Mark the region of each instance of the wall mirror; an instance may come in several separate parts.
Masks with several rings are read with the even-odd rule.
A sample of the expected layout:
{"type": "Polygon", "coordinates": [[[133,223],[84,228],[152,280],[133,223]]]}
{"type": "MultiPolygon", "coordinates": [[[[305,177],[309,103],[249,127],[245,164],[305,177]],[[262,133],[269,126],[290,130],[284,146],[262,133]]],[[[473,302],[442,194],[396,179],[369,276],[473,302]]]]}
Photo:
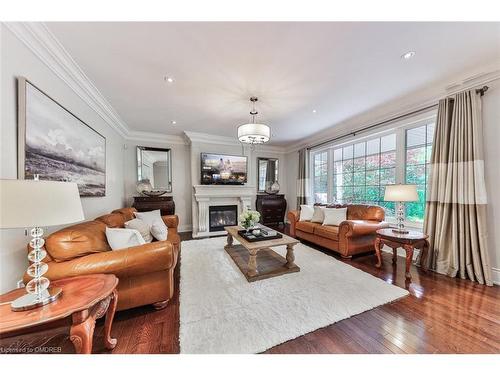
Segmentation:
{"type": "Polygon", "coordinates": [[[148,179],[154,190],[163,190],[168,193],[172,193],[172,176],[171,153],[170,149],[137,146],[137,180],[139,181],[148,179]]]}
{"type": "Polygon", "coordinates": [[[279,171],[278,164],[278,159],[272,158],[257,158],[257,176],[258,192],[265,192],[271,187],[274,182],[278,181],[278,175],[279,171]]]}

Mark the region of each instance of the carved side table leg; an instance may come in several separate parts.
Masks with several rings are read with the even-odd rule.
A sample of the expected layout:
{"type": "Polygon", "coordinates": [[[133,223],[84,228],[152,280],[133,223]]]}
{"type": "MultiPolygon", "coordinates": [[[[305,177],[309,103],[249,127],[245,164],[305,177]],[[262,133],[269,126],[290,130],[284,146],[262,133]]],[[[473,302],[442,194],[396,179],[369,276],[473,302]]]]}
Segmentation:
{"type": "Polygon", "coordinates": [[[292,268],[296,266],[294,262],[295,258],[293,250],[293,246],[295,245],[289,244],[287,245],[287,249],[286,258],[287,262],[285,265],[288,269],[292,268]]]}
{"type": "Polygon", "coordinates": [[[397,264],[397,248],[393,248],[393,253],[392,264],[395,265],[397,264]]]}
{"type": "Polygon", "coordinates": [[[252,277],[257,275],[258,274],[257,267],[257,260],[256,262],[257,251],[254,250],[250,252],[250,255],[248,263],[248,276],[252,277]]]}
{"type": "Polygon", "coordinates": [[[406,251],[406,262],[405,277],[409,279],[411,278],[410,267],[412,263],[413,257],[414,248],[413,245],[405,245],[404,248],[406,251]]]}
{"type": "Polygon", "coordinates": [[[421,259],[421,267],[424,271],[428,271],[427,262],[429,254],[429,243],[426,239],[422,248],[421,259]]]}
{"type": "Polygon", "coordinates": [[[70,330],[70,339],[74,346],[77,354],[91,354],[92,350],[92,342],[95,325],[95,320],[92,316],[88,314],[88,309],[80,312],[73,314],[73,324],[70,330]]]}
{"type": "Polygon", "coordinates": [[[111,296],[111,300],[110,304],[106,313],[104,331],[104,343],[106,348],[110,350],[115,348],[117,343],[117,339],[111,337],[111,329],[116,309],[118,296],[116,290],[114,290],[111,296]]]}
{"type": "Polygon", "coordinates": [[[381,248],[382,242],[380,238],[376,236],[375,241],[375,248],[377,259],[376,267],[379,268],[380,268],[382,264],[381,255],[381,248]]]}

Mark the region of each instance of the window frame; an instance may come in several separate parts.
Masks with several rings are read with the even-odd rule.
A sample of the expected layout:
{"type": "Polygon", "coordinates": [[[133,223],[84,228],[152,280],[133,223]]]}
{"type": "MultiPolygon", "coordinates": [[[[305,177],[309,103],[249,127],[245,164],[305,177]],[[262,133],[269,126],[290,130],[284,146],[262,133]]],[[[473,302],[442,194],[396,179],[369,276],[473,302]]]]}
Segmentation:
{"type": "MultiPolygon", "coordinates": [[[[332,202],[334,195],[333,173],[334,159],[334,150],[342,147],[346,147],[361,142],[365,142],[391,134],[395,132],[396,138],[396,155],[395,178],[396,183],[405,183],[406,179],[406,132],[408,130],[420,127],[436,121],[437,114],[437,110],[434,109],[415,116],[391,123],[377,130],[369,132],[363,133],[363,135],[355,136],[347,141],[343,141],[333,142],[310,150],[309,164],[310,178],[310,190],[312,193],[312,199],[314,204],[314,184],[313,180],[314,174],[314,156],[318,153],[327,152],[327,201],[332,202]]],[[[423,223],[416,221],[410,221],[406,219],[406,211],[405,214],[405,226],[410,228],[423,229],[423,223]]],[[[392,224],[396,222],[395,217],[389,217],[385,220],[392,224]]]]}

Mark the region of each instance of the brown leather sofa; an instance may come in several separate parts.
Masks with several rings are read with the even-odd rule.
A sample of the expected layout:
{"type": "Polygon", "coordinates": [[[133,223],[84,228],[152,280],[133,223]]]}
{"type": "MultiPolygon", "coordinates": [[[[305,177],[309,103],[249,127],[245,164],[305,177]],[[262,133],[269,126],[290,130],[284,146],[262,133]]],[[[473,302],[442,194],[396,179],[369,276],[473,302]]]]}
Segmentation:
{"type": "Polygon", "coordinates": [[[385,216],[384,208],[378,206],[362,205],[330,205],[329,207],[334,208],[347,207],[347,220],[343,221],[339,226],[324,226],[320,223],[315,223],[308,221],[299,221],[300,211],[289,211],[287,216],[290,223],[290,232],[291,236],[308,241],[338,253],[345,258],[349,258],[356,254],[368,252],[374,250],[375,233],[377,229],[388,227],[388,223],[384,222],[385,216]]]}
{"type": "MultiPolygon", "coordinates": [[[[48,254],[44,261],[48,263],[49,267],[48,271],[44,276],[52,280],[75,276],[102,273],[115,275],[119,278],[117,310],[123,310],[142,305],[152,304],[158,309],[165,307],[168,301],[172,298],[174,290],[174,269],[176,265],[180,248],[180,238],[177,232],[178,218],[175,214],[162,217],[168,229],[168,239],[164,241],[156,241],[142,245],[121,250],[112,251],[108,244],[105,233],[106,227],[118,228],[123,227],[125,222],[134,218],[134,208],[122,208],[95,219],[64,228],[51,234],[46,238],[45,247],[48,254]]],[[[30,276],[24,275],[25,282],[29,281],[30,276]]]]}

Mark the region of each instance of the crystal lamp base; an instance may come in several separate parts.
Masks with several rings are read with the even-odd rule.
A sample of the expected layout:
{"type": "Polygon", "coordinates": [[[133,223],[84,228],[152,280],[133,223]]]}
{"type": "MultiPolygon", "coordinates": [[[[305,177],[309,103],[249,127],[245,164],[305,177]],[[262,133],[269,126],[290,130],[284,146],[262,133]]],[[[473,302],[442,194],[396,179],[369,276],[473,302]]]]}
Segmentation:
{"type": "Polygon", "coordinates": [[[60,297],[62,293],[62,289],[57,287],[50,287],[39,294],[26,294],[22,296],[11,302],[11,311],[21,311],[30,310],[50,303],[55,301],[60,297]]]}

